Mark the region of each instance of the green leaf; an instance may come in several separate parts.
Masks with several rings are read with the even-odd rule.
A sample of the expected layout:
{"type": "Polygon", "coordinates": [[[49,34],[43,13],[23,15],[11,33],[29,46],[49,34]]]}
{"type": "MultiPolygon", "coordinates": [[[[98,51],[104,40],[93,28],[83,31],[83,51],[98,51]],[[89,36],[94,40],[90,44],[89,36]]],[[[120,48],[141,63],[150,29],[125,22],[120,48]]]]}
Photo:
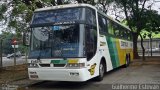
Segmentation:
{"type": "Polygon", "coordinates": [[[6,4],[2,4],[0,7],[0,13],[5,13],[7,10],[7,5],[6,4]]]}
{"type": "Polygon", "coordinates": [[[17,21],[13,20],[14,21],[10,21],[8,25],[10,27],[17,27],[17,21]]]}
{"type": "Polygon", "coordinates": [[[25,20],[27,23],[31,21],[33,13],[33,11],[29,10],[26,15],[25,18],[25,20]]]}
{"type": "Polygon", "coordinates": [[[0,7],[0,21],[4,19],[5,17],[2,15],[7,11],[7,7],[6,4],[2,4],[0,7]]]}

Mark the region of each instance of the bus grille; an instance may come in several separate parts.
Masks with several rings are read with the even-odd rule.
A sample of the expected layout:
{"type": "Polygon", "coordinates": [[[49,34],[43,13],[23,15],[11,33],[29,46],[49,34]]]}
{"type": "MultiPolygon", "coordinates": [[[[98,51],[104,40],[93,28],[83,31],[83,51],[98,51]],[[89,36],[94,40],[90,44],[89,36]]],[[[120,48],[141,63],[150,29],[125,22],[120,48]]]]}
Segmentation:
{"type": "Polygon", "coordinates": [[[50,64],[38,64],[42,67],[50,67],[50,64]]]}
{"type": "MultiPolygon", "coordinates": [[[[54,64],[53,67],[64,67],[66,64],[54,64]]],[[[38,64],[42,67],[52,67],[50,64],[38,64]]]]}
{"type": "Polygon", "coordinates": [[[63,67],[67,64],[54,64],[54,67],[63,67]]]}

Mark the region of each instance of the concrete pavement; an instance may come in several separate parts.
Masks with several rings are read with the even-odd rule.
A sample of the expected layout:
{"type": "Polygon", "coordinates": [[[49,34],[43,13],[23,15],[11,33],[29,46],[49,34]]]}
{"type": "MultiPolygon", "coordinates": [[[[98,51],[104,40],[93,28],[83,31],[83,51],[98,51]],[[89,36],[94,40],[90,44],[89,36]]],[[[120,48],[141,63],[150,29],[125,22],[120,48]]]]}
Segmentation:
{"type": "MultiPolygon", "coordinates": [[[[113,86],[114,85],[136,85],[134,86],[141,85],[157,85],[158,89],[153,89],[156,90],[160,90],[160,62],[159,58],[155,59],[147,59],[146,61],[136,60],[127,68],[119,68],[107,73],[106,74],[103,81],[99,82],[93,81],[95,80],[90,80],[84,83],[66,82],[64,82],[48,81],[42,82],[32,81],[27,79],[15,81],[16,82],[9,83],[12,85],[16,85],[20,87],[21,89],[22,90],[58,90],[68,90],[73,89],[78,90],[76,89],[83,90],[115,90],[113,86]]],[[[138,90],[142,90],[140,89],[135,89],[138,90]]],[[[151,90],[152,89],[148,89],[146,90],[151,90]]],[[[147,89],[143,89],[145,90],[147,89]]]]}

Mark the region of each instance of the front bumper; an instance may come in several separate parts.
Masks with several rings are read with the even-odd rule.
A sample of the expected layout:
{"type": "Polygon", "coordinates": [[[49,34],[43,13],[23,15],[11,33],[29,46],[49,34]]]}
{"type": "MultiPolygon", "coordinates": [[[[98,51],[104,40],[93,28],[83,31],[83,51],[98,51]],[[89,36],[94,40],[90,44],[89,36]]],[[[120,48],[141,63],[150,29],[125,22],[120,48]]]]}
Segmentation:
{"type": "Polygon", "coordinates": [[[28,68],[29,79],[34,80],[44,80],[59,81],[77,81],[81,82],[82,81],[86,81],[91,78],[90,74],[87,68],[77,69],[63,69],[47,68],[28,68]]]}

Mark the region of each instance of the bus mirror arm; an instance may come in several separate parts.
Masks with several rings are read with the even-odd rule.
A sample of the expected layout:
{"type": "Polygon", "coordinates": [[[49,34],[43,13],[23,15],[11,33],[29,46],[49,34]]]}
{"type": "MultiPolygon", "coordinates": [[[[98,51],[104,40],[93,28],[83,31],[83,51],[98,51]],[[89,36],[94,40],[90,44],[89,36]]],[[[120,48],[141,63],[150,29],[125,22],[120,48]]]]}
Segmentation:
{"type": "Polygon", "coordinates": [[[23,35],[23,45],[25,46],[29,46],[30,44],[30,33],[29,32],[25,32],[23,35]]]}

